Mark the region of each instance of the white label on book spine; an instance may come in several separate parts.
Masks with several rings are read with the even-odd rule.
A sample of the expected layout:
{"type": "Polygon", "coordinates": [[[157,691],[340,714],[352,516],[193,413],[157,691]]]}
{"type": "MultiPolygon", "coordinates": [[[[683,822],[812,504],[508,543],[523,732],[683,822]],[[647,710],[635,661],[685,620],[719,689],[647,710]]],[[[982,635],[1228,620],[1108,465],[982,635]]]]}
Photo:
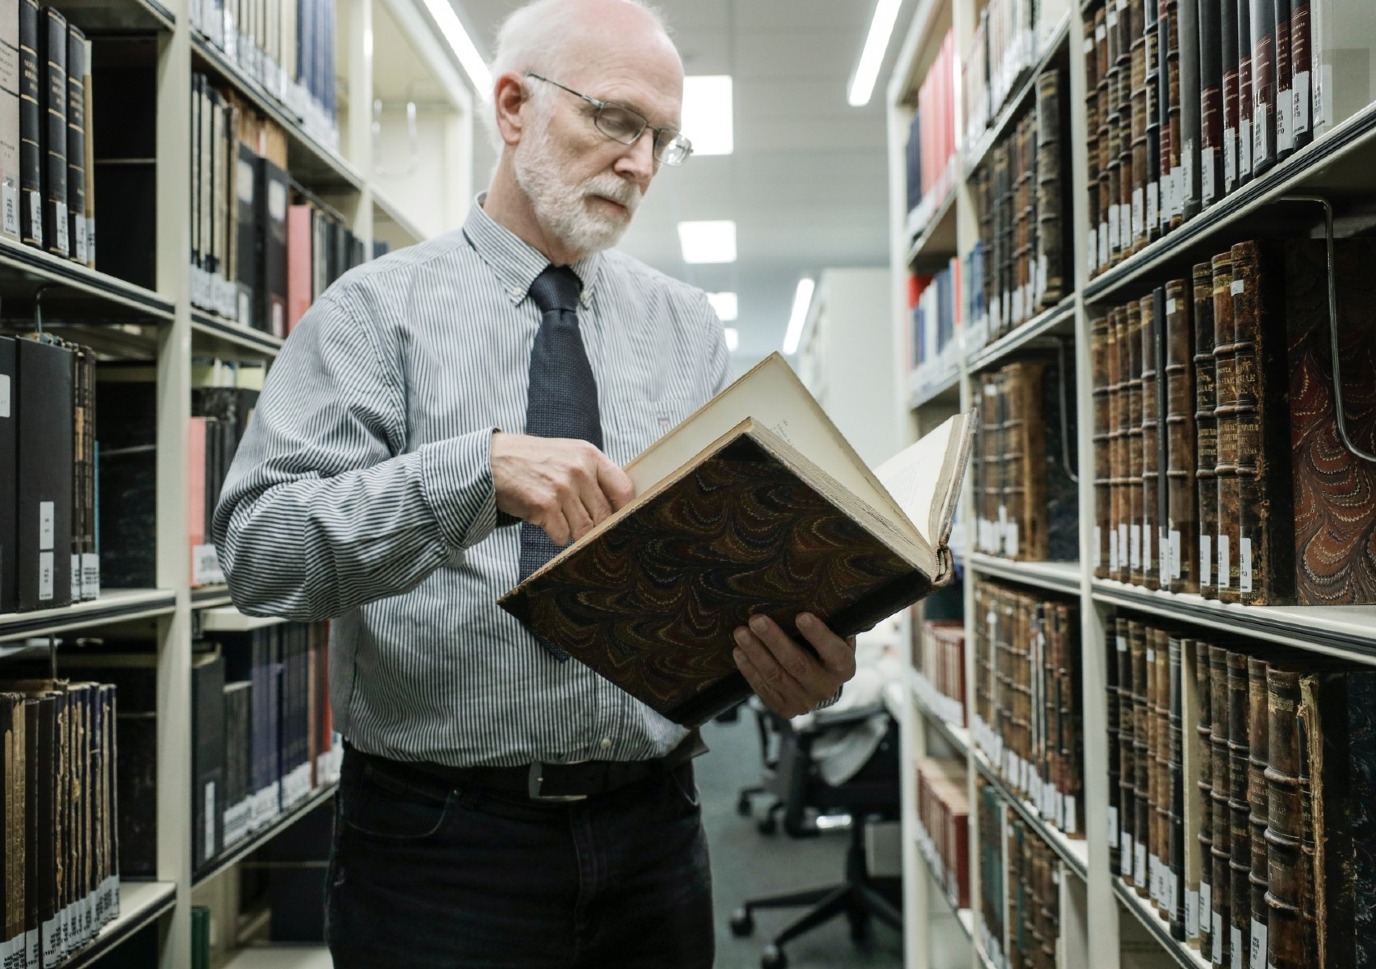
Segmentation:
{"type": "MultiPolygon", "coordinates": [[[[1102,530],[1100,526],[1096,524],[1093,530],[1092,557],[1092,564],[1097,569],[1102,563],[1103,558],[1101,545],[1102,537],[1102,530]]],[[[7,413],[0,416],[8,416],[7,413]]]]}
{"type": "Polygon", "coordinates": [[[1015,557],[1019,554],[1019,524],[1016,522],[1009,522],[1006,527],[1005,538],[1005,550],[1007,555],[1015,557]]]}
{"type": "Polygon", "coordinates": [[[1098,268],[1097,233],[1096,229],[1092,227],[1087,232],[1086,248],[1088,264],[1088,269],[1092,273],[1098,268]]]}
{"type": "Polygon", "coordinates": [[[1276,146],[1278,152],[1285,152],[1293,149],[1294,137],[1293,124],[1294,94],[1293,89],[1277,90],[1275,97],[1276,115],[1276,146]]]}
{"type": "Polygon", "coordinates": [[[1108,825],[1107,838],[1110,848],[1118,848],[1121,841],[1121,833],[1119,829],[1119,809],[1115,806],[1108,807],[1108,825]]]}
{"type": "Polygon", "coordinates": [[[1199,931],[1198,921],[1199,913],[1199,895],[1197,891],[1187,889],[1185,899],[1185,922],[1187,938],[1197,938],[1199,931]]]}
{"type": "Polygon", "coordinates": [[[61,254],[65,256],[71,253],[68,231],[67,209],[65,203],[54,202],[54,213],[55,239],[57,247],[61,254]]]}
{"type": "Polygon", "coordinates": [[[1240,119],[1238,134],[1238,163],[1239,177],[1244,178],[1250,176],[1253,166],[1253,127],[1251,119],[1240,119]]]}
{"type": "Polygon", "coordinates": [[[1229,588],[1230,574],[1230,559],[1229,536],[1221,533],[1218,536],[1218,588],[1223,589],[1229,588]]]}
{"type": "Polygon", "coordinates": [[[1233,279],[1230,284],[1230,294],[1233,296],[1244,294],[1246,290],[1245,280],[1239,279],[1233,279]]]}
{"type": "Polygon", "coordinates": [[[1065,832],[1070,835],[1076,835],[1078,826],[1078,801],[1073,795],[1064,795],[1062,802],[1062,814],[1065,832]]]}
{"type": "Polygon", "coordinates": [[[1133,190],[1131,209],[1131,235],[1133,240],[1138,240],[1144,238],[1146,233],[1145,216],[1145,203],[1144,190],[1141,186],[1133,190]]]}
{"type": "Polygon", "coordinates": [[[1108,265],[1111,261],[1112,250],[1109,245],[1109,229],[1107,220],[1099,222],[1099,257],[1101,265],[1108,265]]]}
{"type": "Polygon", "coordinates": [[[1202,149],[1202,158],[1201,185],[1203,199],[1212,200],[1216,198],[1217,188],[1215,181],[1215,175],[1217,148],[1212,146],[1202,149]]]}
{"type": "Polygon", "coordinates": [[[1244,969],[1247,963],[1242,930],[1234,925],[1230,931],[1231,953],[1231,961],[1232,969],[1244,969]]]}
{"type": "Polygon", "coordinates": [[[213,544],[192,546],[192,580],[194,585],[223,584],[225,580],[223,572],[219,564],[216,549],[213,544]]]}
{"type": "Polygon", "coordinates": [[[1224,169],[1225,191],[1237,181],[1236,134],[1235,129],[1225,128],[1224,133],[1224,169]]]}
{"type": "Polygon", "coordinates": [[[1139,841],[1134,844],[1134,863],[1133,872],[1137,885],[1149,885],[1147,878],[1147,854],[1145,841],[1139,841]]]}
{"type": "Polygon", "coordinates": [[[1160,188],[1157,181],[1152,181],[1147,184],[1146,197],[1146,218],[1148,226],[1158,225],[1160,221],[1160,188]]]}
{"type": "Polygon", "coordinates": [[[1221,913],[1213,910],[1211,935],[1212,943],[1212,963],[1219,966],[1222,961],[1223,937],[1223,929],[1221,913]]]}
{"type": "Polygon", "coordinates": [[[1250,969],[1266,969],[1267,963],[1267,924],[1253,919],[1251,923],[1250,954],[1250,969]]]}
{"type": "Polygon", "coordinates": [[[13,237],[19,236],[19,214],[18,189],[13,179],[7,178],[0,185],[0,202],[3,206],[3,233],[13,237]]]}
{"type": "Polygon", "coordinates": [[[1177,301],[1173,298],[1167,298],[1165,306],[1165,311],[1168,316],[1176,315],[1177,310],[1177,301]]]}
{"type": "Polygon", "coordinates": [[[1239,591],[1244,592],[1253,592],[1253,568],[1251,539],[1247,537],[1241,537],[1239,543],[1240,564],[1239,577],[1239,591]]]}
{"type": "Polygon", "coordinates": [[[6,374],[0,374],[0,419],[7,419],[11,417],[13,412],[12,405],[12,386],[11,377],[6,374]]]}
{"type": "Polygon", "coordinates": [[[39,550],[53,550],[55,541],[55,503],[51,501],[44,501],[39,503],[38,515],[39,535],[39,550]]]}
{"type": "Polygon", "coordinates": [[[268,186],[268,209],[270,217],[276,221],[285,220],[287,212],[287,192],[286,185],[280,181],[273,181],[268,186]]]}
{"type": "Polygon", "coordinates": [[[1122,850],[1120,856],[1120,874],[1125,877],[1131,878],[1133,873],[1133,861],[1135,854],[1134,837],[1124,832],[1122,850]]]}
{"type": "Polygon", "coordinates": [[[216,785],[213,780],[207,782],[204,787],[204,810],[205,824],[203,848],[205,858],[210,859],[216,854],[215,837],[216,826],[214,822],[217,816],[216,811],[216,785]]]}
{"type": "Polygon", "coordinates": [[[1182,553],[1181,534],[1178,529],[1172,529],[1169,534],[1170,560],[1169,578],[1174,579],[1182,579],[1182,553]]]}
{"type": "Polygon", "coordinates": [[[1210,930],[1210,920],[1212,913],[1212,899],[1210,882],[1201,878],[1199,894],[1199,911],[1198,930],[1200,934],[1210,930]]]}
{"type": "Polygon", "coordinates": [[[1118,535],[1117,530],[1111,528],[1109,532],[1109,567],[1110,571],[1117,571],[1119,567],[1119,556],[1118,535]]]}
{"type": "Polygon", "coordinates": [[[30,233],[35,238],[41,240],[43,236],[42,203],[42,197],[39,190],[29,190],[31,220],[30,233]]]}
{"type": "Polygon", "coordinates": [[[1142,531],[1142,567],[1145,571],[1150,572],[1153,566],[1153,531],[1150,520],[1143,522],[1142,531]]]}
{"type": "Polygon", "coordinates": [[[1138,524],[1132,524],[1129,534],[1129,569],[1136,570],[1141,567],[1141,526],[1138,524]]]}
{"type": "Polygon", "coordinates": [[[38,558],[39,576],[39,589],[38,598],[42,601],[52,600],[55,596],[55,568],[54,553],[50,551],[39,552],[38,558]]]}
{"type": "Polygon", "coordinates": [[[1295,134],[1300,135],[1306,133],[1310,130],[1312,122],[1312,95],[1310,85],[1310,72],[1296,72],[1293,79],[1293,121],[1295,134]]]}
{"type": "Polygon", "coordinates": [[[1315,132],[1335,122],[1332,106],[1333,94],[1333,69],[1331,64],[1320,65],[1317,75],[1312,75],[1313,85],[1313,108],[1312,125],[1315,132]]]}
{"type": "Polygon", "coordinates": [[[1193,188],[1195,184],[1194,170],[1196,155],[1194,140],[1187,140],[1182,151],[1180,172],[1181,176],[1181,192],[1182,216],[1184,203],[1193,196],[1193,188]]]}
{"type": "Polygon", "coordinates": [[[1200,583],[1201,587],[1211,586],[1211,572],[1213,560],[1212,547],[1212,535],[1201,533],[1199,537],[1199,553],[1198,563],[1200,575],[1200,583]]]}
{"type": "Polygon", "coordinates": [[[1109,211],[1109,236],[1114,250],[1120,249],[1119,211],[1119,206],[1115,204],[1110,206],[1109,211]]]}

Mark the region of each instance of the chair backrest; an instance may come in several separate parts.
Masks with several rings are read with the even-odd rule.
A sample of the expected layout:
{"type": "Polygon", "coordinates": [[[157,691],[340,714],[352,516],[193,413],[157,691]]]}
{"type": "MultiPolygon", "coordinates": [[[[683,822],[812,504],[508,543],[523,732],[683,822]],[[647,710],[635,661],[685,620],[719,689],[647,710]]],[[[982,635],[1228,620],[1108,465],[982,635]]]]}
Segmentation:
{"type": "Polygon", "coordinates": [[[780,733],[778,758],[771,777],[766,777],[766,784],[784,805],[782,822],[785,830],[793,836],[809,836],[818,830],[810,821],[815,813],[846,812],[855,819],[876,818],[894,819],[900,817],[899,726],[896,720],[885,712],[875,713],[885,721],[883,735],[864,764],[847,780],[837,785],[826,783],[814,753],[814,746],[831,731],[852,729],[856,721],[820,725],[804,731],[794,730],[790,722],[775,718],[775,727],[780,733]]]}

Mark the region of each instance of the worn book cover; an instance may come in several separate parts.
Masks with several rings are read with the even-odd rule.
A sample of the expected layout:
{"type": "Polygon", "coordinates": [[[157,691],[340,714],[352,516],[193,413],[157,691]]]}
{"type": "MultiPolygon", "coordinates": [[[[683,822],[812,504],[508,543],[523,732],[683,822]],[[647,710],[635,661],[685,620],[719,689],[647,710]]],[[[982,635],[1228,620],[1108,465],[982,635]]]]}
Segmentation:
{"type": "Polygon", "coordinates": [[[666,716],[684,724],[700,724],[750,694],[732,659],[734,630],[758,612],[769,616],[792,634],[797,613],[810,610],[842,636],[862,631],[949,581],[954,569],[946,541],[971,442],[971,416],[954,417],[872,473],[778,354],[771,355],[630,463],[638,497],[498,600],[501,606],[526,625],[666,716]]]}

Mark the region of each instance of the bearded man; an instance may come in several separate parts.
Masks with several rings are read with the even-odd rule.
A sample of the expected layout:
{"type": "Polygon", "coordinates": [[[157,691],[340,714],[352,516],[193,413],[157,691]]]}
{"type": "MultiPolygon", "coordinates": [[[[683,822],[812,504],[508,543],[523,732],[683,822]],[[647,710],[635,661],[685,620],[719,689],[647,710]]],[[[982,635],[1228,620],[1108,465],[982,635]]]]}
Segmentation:
{"type": "MultiPolygon", "coordinates": [[[[327,891],[327,939],[337,968],[634,967],[709,969],[714,958],[710,874],[691,762],[702,742],[526,630],[496,605],[497,598],[566,543],[582,536],[634,496],[623,465],[723,387],[729,365],[721,325],[703,293],[613,250],[661,166],[687,161],[692,146],[679,131],[684,66],[658,15],[634,0],[537,0],[510,15],[498,38],[490,121],[500,156],[490,184],[459,230],[352,270],[321,296],[300,322],[274,364],[214,515],[213,531],[234,602],[245,613],[305,621],[331,620],[331,694],[334,722],[346,741],[327,891]]],[[[855,672],[851,647],[820,622],[801,616],[814,656],[761,616],[737,631],[737,664],[763,700],[786,718],[818,707],[855,672]]]]}

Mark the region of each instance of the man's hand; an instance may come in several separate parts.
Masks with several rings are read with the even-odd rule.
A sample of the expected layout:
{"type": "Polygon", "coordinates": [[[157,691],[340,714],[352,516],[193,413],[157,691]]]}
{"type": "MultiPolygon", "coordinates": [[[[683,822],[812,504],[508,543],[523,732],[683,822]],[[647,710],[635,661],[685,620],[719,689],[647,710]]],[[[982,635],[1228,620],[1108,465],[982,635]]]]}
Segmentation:
{"type": "Polygon", "coordinates": [[[574,439],[548,438],[495,431],[491,444],[491,463],[498,510],[541,527],[555,544],[561,546],[581,537],[634,497],[634,486],[628,475],[590,442],[574,439]]]}
{"type": "Polygon", "coordinates": [[[737,645],[733,655],[738,668],[755,692],[774,713],[790,719],[813,710],[836,695],[838,688],[854,676],[856,665],[853,645],[835,634],[811,613],[801,613],[797,618],[798,630],[817,651],[815,658],[796,643],[773,621],[762,615],[752,617],[748,626],[738,627],[735,633],[737,645]]]}

